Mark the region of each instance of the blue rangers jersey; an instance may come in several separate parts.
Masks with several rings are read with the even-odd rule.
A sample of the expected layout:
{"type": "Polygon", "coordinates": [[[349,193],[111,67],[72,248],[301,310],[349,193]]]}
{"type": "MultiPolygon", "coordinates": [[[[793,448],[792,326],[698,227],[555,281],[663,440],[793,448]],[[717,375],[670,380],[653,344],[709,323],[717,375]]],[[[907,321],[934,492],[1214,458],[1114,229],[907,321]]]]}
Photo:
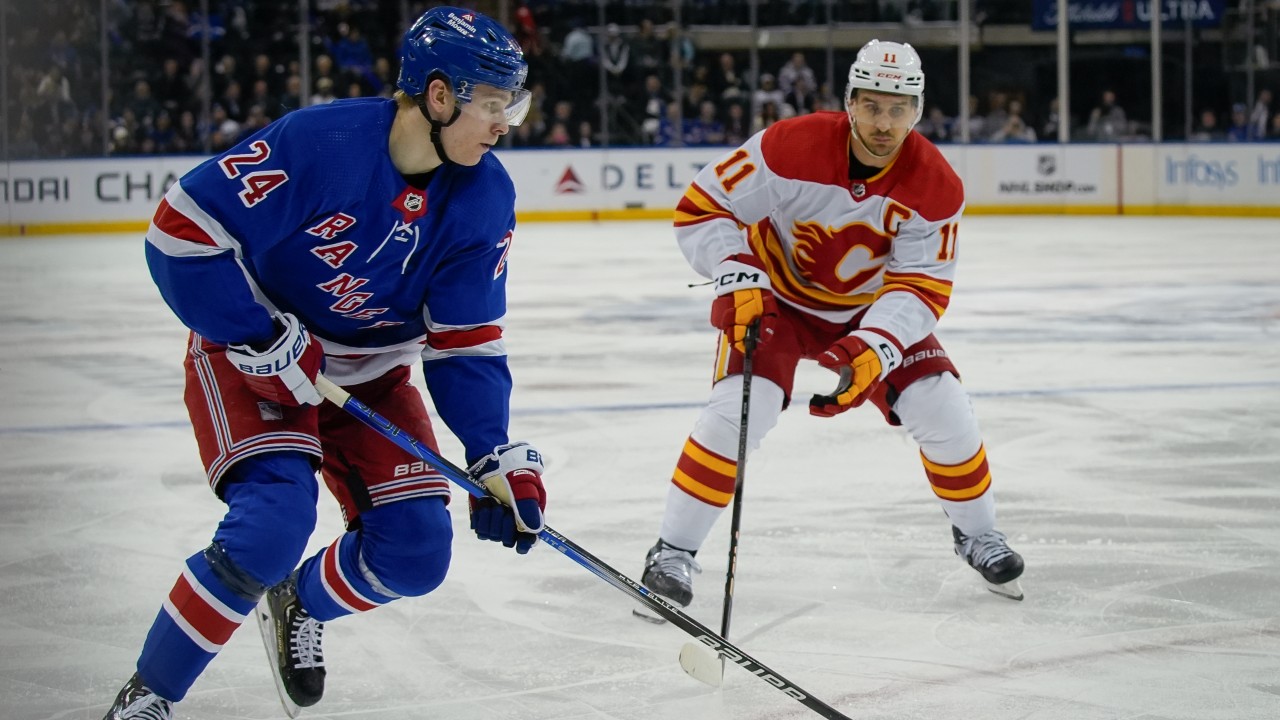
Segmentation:
{"type": "Polygon", "coordinates": [[[295,314],[321,344],[326,354],[326,375],[342,386],[365,382],[421,358],[427,386],[440,417],[464,444],[469,464],[507,441],[511,381],[502,334],[505,311],[506,260],[514,226],[514,186],[498,159],[488,154],[473,168],[446,163],[435,170],[424,190],[411,186],[392,163],[387,144],[397,105],[392,99],[354,99],[292,112],[223,154],[199,165],[168,190],[147,231],[146,256],[153,277],[167,304],[190,330],[218,344],[260,343],[277,335],[271,315],[278,310],[295,314]]]}

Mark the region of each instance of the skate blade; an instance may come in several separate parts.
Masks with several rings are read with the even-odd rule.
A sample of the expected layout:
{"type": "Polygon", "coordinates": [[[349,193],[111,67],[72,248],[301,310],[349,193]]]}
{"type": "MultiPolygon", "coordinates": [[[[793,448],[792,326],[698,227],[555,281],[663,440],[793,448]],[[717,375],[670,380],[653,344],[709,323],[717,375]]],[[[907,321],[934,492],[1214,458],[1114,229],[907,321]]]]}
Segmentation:
{"type": "Polygon", "coordinates": [[[986,582],[987,588],[991,593],[1016,601],[1021,601],[1025,598],[1018,579],[1015,579],[1008,582],[1001,584],[986,582]]]}
{"type": "Polygon", "coordinates": [[[633,608],[632,611],[633,616],[637,618],[656,625],[666,624],[667,620],[657,615],[646,609],[637,608],[633,608]]]}
{"type": "Polygon", "coordinates": [[[265,608],[266,598],[264,597],[254,612],[272,670],[273,677],[283,709],[289,718],[296,718],[301,711],[300,707],[289,698],[279,671],[279,660],[276,650],[276,638],[274,626],[269,613],[265,608]]]}
{"type": "Polygon", "coordinates": [[[723,682],[724,661],[721,656],[702,643],[694,642],[688,642],[681,649],[679,656],[679,662],[686,673],[695,679],[713,687],[719,687],[723,682]]]}

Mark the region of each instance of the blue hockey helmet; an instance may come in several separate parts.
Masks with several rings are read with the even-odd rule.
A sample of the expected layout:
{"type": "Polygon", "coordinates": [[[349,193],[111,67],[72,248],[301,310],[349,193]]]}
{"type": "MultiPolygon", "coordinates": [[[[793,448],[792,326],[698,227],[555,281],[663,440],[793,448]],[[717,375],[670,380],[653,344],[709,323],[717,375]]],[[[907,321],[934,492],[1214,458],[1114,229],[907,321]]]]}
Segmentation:
{"type": "Polygon", "coordinates": [[[529,110],[530,94],[523,86],[529,69],[519,44],[501,24],[480,13],[453,7],[436,7],[425,12],[404,35],[400,55],[401,66],[397,86],[411,97],[417,97],[425,93],[431,81],[438,77],[448,82],[460,105],[469,103],[476,85],[486,85],[510,92],[512,96],[502,113],[508,125],[519,125],[529,110]]]}

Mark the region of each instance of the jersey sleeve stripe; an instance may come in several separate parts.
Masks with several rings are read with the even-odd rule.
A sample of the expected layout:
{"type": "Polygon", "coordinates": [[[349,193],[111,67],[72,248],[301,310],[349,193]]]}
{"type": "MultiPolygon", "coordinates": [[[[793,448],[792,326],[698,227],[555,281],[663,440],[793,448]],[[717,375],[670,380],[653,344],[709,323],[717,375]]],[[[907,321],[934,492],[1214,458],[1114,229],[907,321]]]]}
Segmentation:
{"type": "Polygon", "coordinates": [[[895,292],[908,292],[916,296],[927,306],[934,316],[940,318],[949,304],[952,284],[918,276],[908,276],[886,273],[884,277],[884,285],[876,294],[877,299],[888,293],[895,292]]]}
{"type": "Polygon", "coordinates": [[[728,219],[742,226],[735,216],[722,206],[696,183],[692,183],[689,188],[679,202],[675,214],[674,225],[678,227],[698,224],[716,219],[728,219]]]}
{"type": "Polygon", "coordinates": [[[194,199],[185,192],[180,183],[174,183],[166,194],[164,201],[182,221],[181,228],[187,232],[175,232],[166,227],[159,228],[182,240],[201,244],[233,249],[239,252],[240,244],[219,222],[201,208],[194,199]]]}
{"type": "Polygon", "coordinates": [[[494,325],[485,325],[468,329],[435,331],[429,331],[427,341],[428,346],[432,349],[438,351],[447,351],[482,346],[502,339],[502,328],[494,325]]]}
{"type": "Polygon", "coordinates": [[[178,211],[165,198],[162,199],[152,220],[153,227],[172,238],[187,242],[208,246],[217,246],[215,242],[206,232],[184,215],[178,211]]]}

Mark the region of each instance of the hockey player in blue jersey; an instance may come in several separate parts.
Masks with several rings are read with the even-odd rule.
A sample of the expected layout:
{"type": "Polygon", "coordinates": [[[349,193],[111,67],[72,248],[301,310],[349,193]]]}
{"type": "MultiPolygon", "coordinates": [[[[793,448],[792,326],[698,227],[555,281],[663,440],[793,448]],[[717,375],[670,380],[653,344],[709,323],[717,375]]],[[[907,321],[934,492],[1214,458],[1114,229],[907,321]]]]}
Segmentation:
{"type": "Polygon", "coordinates": [[[511,443],[508,433],[510,379],[502,336],[507,262],[515,222],[513,183],[490,149],[528,111],[527,66],[517,43],[499,23],[472,11],[438,6],[426,12],[404,36],[396,98],[354,99],[297,111],[191,171],[167,192],[146,235],[146,258],[161,295],[190,332],[185,398],[211,488],[228,507],[208,546],[188,558],[148,633],[134,674],[120,692],[105,720],[165,720],[238,626],[254,613],[261,627],[283,702],[290,715],[322,698],[325,671],[321,643],[324,622],[436,589],[448,570],[452,537],[447,480],[333,405],[324,405],[313,383],[320,371],[416,437],[436,445],[424,400],[409,383],[410,367],[419,361],[437,414],[463,444],[472,476],[506,482],[515,506],[471,500],[471,524],[477,535],[527,553],[542,526],[545,502],[540,455],[529,443],[511,443]],[[301,558],[316,522],[317,471],[342,508],[347,530],[314,556],[301,558]]]}

